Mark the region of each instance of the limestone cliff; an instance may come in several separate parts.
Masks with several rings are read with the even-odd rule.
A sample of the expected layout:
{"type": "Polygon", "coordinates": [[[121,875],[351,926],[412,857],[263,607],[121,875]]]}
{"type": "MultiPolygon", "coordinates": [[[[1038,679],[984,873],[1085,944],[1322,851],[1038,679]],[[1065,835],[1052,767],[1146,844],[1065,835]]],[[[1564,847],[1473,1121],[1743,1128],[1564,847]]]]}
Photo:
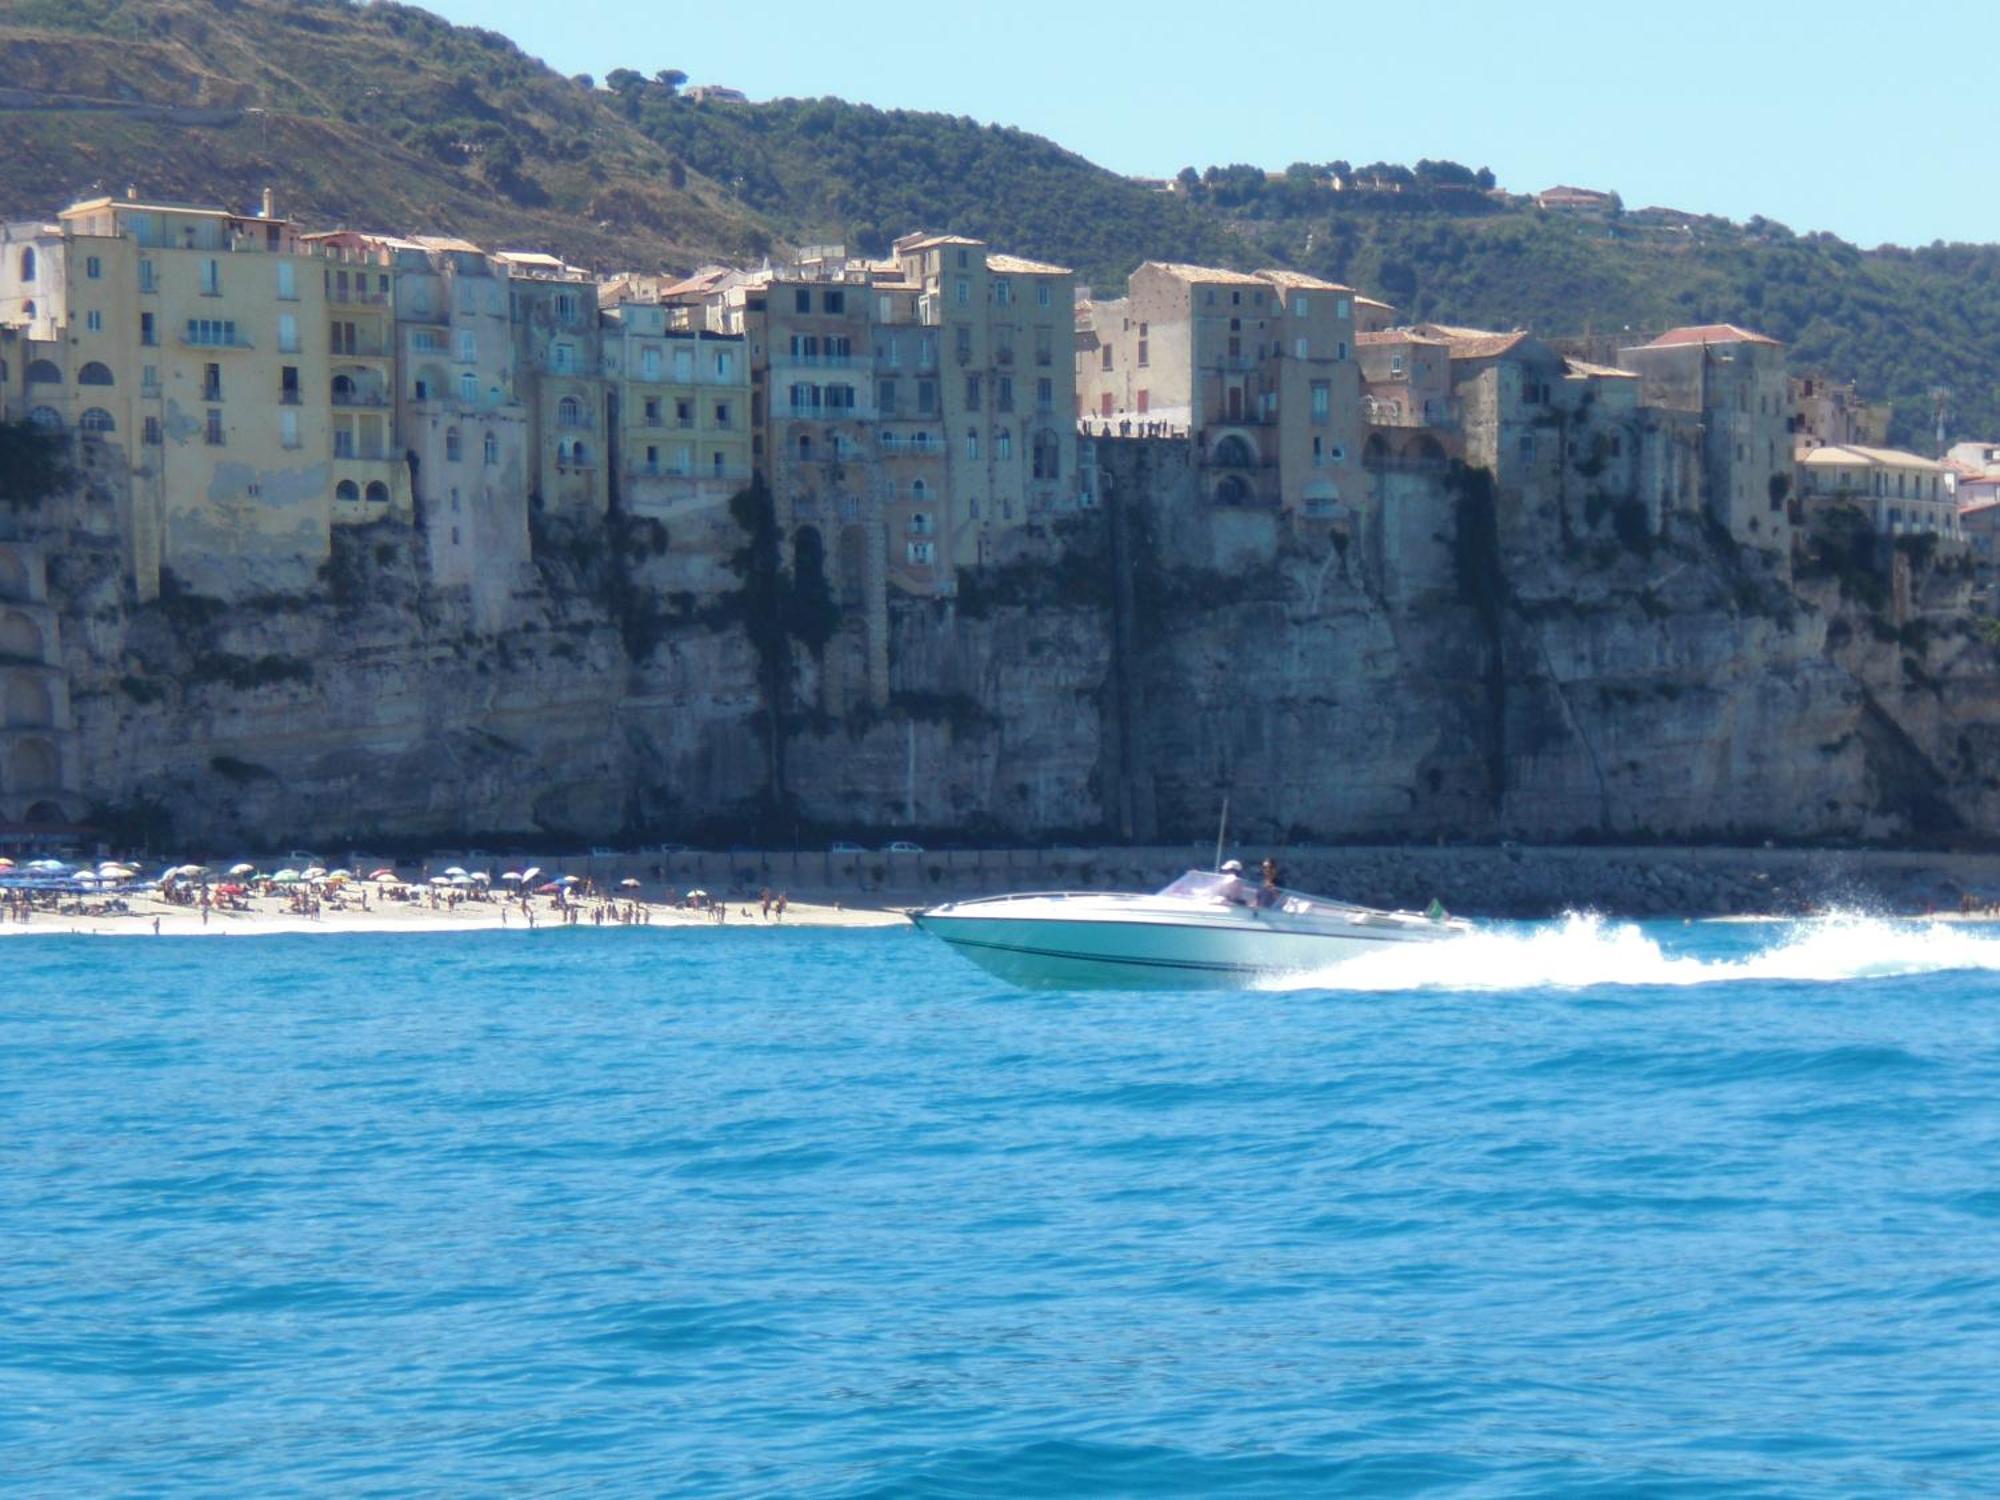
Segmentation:
{"type": "Polygon", "coordinates": [[[428,585],[421,534],[387,524],[345,531],[315,588],[221,599],[172,588],[143,606],[126,589],[116,521],[76,496],[21,524],[48,558],[48,601],[60,616],[76,806],[115,832],[204,845],[670,837],[807,839],[904,829],[939,837],[1184,839],[1211,830],[1225,788],[1243,834],[1270,839],[1894,837],[1985,829],[2000,810],[2000,783],[1983,770],[2000,744],[1995,645],[1964,617],[1962,575],[1906,553],[1877,574],[1790,568],[1682,518],[1639,527],[1613,509],[1527,514],[1498,504],[1475,470],[1398,475],[1368,512],[1333,523],[1195,505],[1169,444],[1100,444],[1102,506],[1050,523],[1022,554],[962,577],[954,599],[894,599],[878,620],[839,598],[826,630],[804,634],[725,562],[745,537],[729,516],[692,517],[684,526],[538,529],[534,570],[509,584],[501,624],[465,590],[428,585]],[[886,693],[869,688],[877,648],[887,661],[886,693]]]}

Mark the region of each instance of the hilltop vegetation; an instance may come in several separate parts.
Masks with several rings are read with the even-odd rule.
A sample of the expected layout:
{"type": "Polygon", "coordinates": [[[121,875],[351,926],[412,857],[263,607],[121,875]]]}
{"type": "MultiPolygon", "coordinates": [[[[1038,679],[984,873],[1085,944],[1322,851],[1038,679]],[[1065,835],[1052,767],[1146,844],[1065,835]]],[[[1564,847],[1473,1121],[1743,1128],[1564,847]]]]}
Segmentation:
{"type": "Polygon", "coordinates": [[[2000,349],[1981,332],[2000,321],[2000,247],[1857,248],[1833,237],[1685,214],[1622,213],[1605,222],[1549,216],[1522,200],[1488,195],[1492,176],[1448,162],[1377,164],[1341,174],[1393,190],[1332,192],[1326,162],[1273,173],[1246,164],[1185,171],[1174,194],[1108,172],[1038,136],[963,119],[819,99],[740,105],[686,99],[676,72],[565,79],[491,31],[453,26],[410,5],[339,0],[0,0],[0,53],[9,87],[117,106],[7,110],[12,149],[0,158],[0,211],[23,216],[130,183],[155,196],[250,205],[265,185],[278,187],[285,210],[316,223],[459,233],[496,247],[543,248],[597,267],[684,268],[712,259],[754,259],[786,243],[837,241],[874,253],[906,229],[956,230],[1071,267],[1105,290],[1146,257],[1295,266],[1352,283],[1398,304],[1406,316],[1566,333],[1648,330],[1688,321],[1738,321],[1788,341],[1797,367],[1859,382],[1865,394],[1894,401],[1898,441],[1922,443],[1936,387],[1950,388],[1953,433],[2000,436],[2000,349]],[[213,114],[163,119],[161,105],[213,114]]]}

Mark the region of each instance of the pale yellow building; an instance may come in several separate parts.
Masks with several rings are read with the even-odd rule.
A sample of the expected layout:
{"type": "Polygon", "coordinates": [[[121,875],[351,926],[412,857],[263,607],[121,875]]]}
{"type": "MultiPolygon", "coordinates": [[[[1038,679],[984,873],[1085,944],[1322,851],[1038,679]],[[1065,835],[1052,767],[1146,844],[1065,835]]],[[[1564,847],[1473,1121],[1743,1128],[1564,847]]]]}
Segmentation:
{"type": "Polygon", "coordinates": [[[1800,451],[1797,459],[1802,493],[1808,512],[1820,512],[1846,504],[1860,509],[1878,534],[1887,537],[1930,535],[1956,547],[1964,542],[1957,500],[1945,464],[1912,453],[1854,445],[1827,444],[1800,451]]]}

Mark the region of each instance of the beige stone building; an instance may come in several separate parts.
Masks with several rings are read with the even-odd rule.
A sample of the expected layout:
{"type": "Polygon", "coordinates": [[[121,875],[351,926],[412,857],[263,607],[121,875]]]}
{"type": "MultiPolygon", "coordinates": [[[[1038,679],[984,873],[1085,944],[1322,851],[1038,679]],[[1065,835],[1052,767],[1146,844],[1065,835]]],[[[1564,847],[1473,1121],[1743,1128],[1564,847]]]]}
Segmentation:
{"type": "Polygon", "coordinates": [[[1702,493],[1707,510],[1741,543],[1789,557],[1795,520],[1792,416],[1783,346],[1767,336],[1725,324],[1676,328],[1639,347],[1619,351],[1619,366],[1641,376],[1641,402],[1648,406],[1679,413],[1699,424],[1702,446],[1702,493]]]}
{"type": "Polygon", "coordinates": [[[1165,435],[1187,438],[1201,474],[1201,492],[1215,504],[1271,506],[1330,520],[1345,517],[1360,496],[1358,456],[1364,432],[1360,365],[1356,359],[1353,289],[1294,272],[1248,272],[1148,261],[1132,273],[1125,298],[1079,303],[1076,354],[1078,416],[1085,430],[1104,436],[1165,435]]]}
{"type": "Polygon", "coordinates": [[[227,594],[309,584],[327,555],[338,484],[353,479],[356,511],[387,514],[395,496],[391,467],[338,463],[334,422],[355,410],[336,406],[327,282],[322,260],[270,206],[259,215],[107,197],[76,204],[48,225],[9,244],[0,298],[21,333],[20,415],[73,439],[94,493],[119,508],[139,597],[152,597],[165,569],[198,591],[227,594]]]}
{"type": "Polygon", "coordinates": [[[556,515],[601,517],[608,509],[608,388],[603,366],[597,285],[591,274],[540,252],[500,252],[493,258],[508,276],[512,364],[526,410],[526,471],[530,507],[556,515]]]}
{"type": "Polygon", "coordinates": [[[1953,493],[1949,472],[1943,463],[1906,452],[1853,445],[1828,445],[1803,450],[1797,458],[1803,496],[1808,513],[1822,513],[1838,506],[1852,506],[1862,511],[1877,534],[1887,537],[1932,535],[1951,547],[1964,545],[1958,502],[1953,493]]]}

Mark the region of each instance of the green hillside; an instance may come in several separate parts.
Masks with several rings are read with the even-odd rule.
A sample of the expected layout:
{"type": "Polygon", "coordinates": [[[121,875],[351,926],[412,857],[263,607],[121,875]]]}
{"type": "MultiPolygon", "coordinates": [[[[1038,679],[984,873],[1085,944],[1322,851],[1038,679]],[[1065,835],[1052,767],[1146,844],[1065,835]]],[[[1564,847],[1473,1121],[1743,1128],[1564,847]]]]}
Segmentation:
{"type": "Polygon", "coordinates": [[[1321,168],[1210,167],[1170,194],[1106,171],[1038,136],[959,118],[818,99],[745,105],[690,101],[676,90],[677,77],[616,70],[603,82],[560,77],[495,33],[451,25],[409,5],[333,0],[0,0],[0,57],[11,150],[0,155],[0,212],[21,217],[132,183],[144,194],[247,205],[275,185],[285,210],[313,223],[458,233],[495,247],[544,248],[598,268],[685,268],[710,259],[754,259],[786,243],[837,241],[874,253],[906,229],[956,230],[1069,266],[1108,290],[1143,258],[1291,265],[1354,283],[1420,318],[1534,328],[1549,335],[1653,329],[1688,321],[1740,321],[1788,341],[1796,363],[1894,401],[1898,441],[1927,443],[1935,388],[1949,389],[1952,434],[2000,437],[2000,247],[1867,250],[1756,219],[1743,227],[1700,215],[1628,212],[1603,223],[1561,218],[1483,191],[1492,181],[1447,163],[1367,168],[1399,191],[1333,193],[1321,168]]]}

